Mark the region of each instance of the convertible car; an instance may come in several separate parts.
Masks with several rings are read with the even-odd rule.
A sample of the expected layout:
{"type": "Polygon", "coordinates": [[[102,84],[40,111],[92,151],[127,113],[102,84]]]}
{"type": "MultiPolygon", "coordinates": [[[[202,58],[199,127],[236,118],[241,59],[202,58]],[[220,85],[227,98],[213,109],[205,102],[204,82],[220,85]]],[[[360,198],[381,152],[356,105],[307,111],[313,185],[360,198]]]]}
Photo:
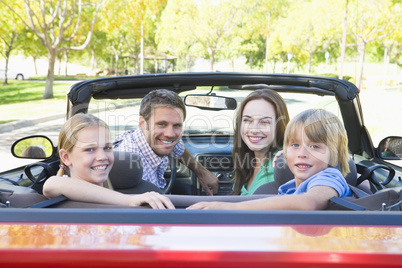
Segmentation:
{"type": "Polygon", "coordinates": [[[77,113],[91,113],[105,120],[111,128],[113,138],[128,130],[138,127],[139,107],[140,99],[153,89],[163,88],[179,93],[187,107],[187,116],[184,126],[183,141],[194,157],[219,178],[219,192],[213,196],[207,196],[191,170],[172,159],[165,175],[168,185],[162,190],[140,179],[142,173],[141,162],[135,155],[115,151],[115,164],[110,174],[110,179],[115,190],[129,194],[135,194],[147,190],[159,191],[169,196],[177,210],[152,210],[147,207],[133,208],[71,201],[62,196],[50,200],[42,195],[43,182],[57,171],[59,163],[55,142],[45,136],[37,135],[17,140],[11,147],[13,157],[36,159],[38,162],[0,173],[0,234],[0,263],[6,265],[63,266],[147,266],[151,265],[209,267],[243,267],[249,264],[258,267],[270,265],[285,267],[371,267],[400,267],[402,258],[402,215],[401,211],[402,187],[402,136],[387,136],[374,146],[364,122],[358,88],[348,81],[330,78],[298,75],[231,73],[179,73],[113,77],[83,81],[73,85],[67,92],[67,119],[77,113]],[[275,171],[275,182],[258,189],[254,196],[232,196],[233,146],[233,120],[236,108],[247,95],[258,87],[276,90],[285,100],[291,117],[308,108],[321,108],[334,112],[343,122],[348,133],[351,173],[346,181],[356,190],[354,199],[334,199],[325,211],[256,211],[184,210],[190,205],[201,200],[238,202],[272,195],[288,174],[275,171]],[[358,186],[365,180],[371,188],[364,191],[358,186]],[[27,154],[33,147],[40,150],[40,154],[27,154]]]}

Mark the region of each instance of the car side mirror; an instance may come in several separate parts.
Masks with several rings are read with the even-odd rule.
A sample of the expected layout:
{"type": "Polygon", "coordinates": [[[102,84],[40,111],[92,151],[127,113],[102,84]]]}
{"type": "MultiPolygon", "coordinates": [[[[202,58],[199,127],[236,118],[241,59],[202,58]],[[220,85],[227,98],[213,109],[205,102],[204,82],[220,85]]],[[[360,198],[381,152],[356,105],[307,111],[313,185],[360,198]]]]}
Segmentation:
{"type": "Polygon", "coordinates": [[[187,106],[196,107],[201,109],[210,110],[235,110],[237,107],[237,103],[236,99],[228,97],[212,95],[194,94],[190,94],[185,96],[184,102],[187,106]]]}
{"type": "Polygon", "coordinates": [[[377,148],[377,152],[380,158],[387,160],[398,160],[402,159],[402,137],[396,136],[390,136],[385,138],[384,138],[379,144],[377,148]]]}
{"type": "Polygon", "coordinates": [[[36,136],[31,136],[20,139],[13,143],[11,150],[12,155],[18,158],[35,159],[45,159],[50,157],[54,154],[55,150],[52,142],[49,138],[45,136],[35,135],[36,136]]]}

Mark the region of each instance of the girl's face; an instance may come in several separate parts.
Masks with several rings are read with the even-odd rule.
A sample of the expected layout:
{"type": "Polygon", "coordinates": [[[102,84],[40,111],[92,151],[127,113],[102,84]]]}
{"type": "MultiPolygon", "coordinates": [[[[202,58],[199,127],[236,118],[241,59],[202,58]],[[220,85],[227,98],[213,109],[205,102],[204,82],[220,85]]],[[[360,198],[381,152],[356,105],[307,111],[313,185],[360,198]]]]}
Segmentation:
{"type": "Polygon", "coordinates": [[[107,180],[110,171],[114,162],[114,157],[112,149],[112,144],[109,135],[109,131],[103,127],[87,127],[78,132],[76,143],[71,152],[60,150],[60,155],[65,165],[69,167],[71,177],[72,177],[84,180],[94,184],[100,185],[107,180]]]}
{"type": "Polygon", "coordinates": [[[266,154],[269,149],[275,138],[276,124],[276,115],[275,110],[273,105],[263,99],[249,101],[245,106],[242,114],[241,131],[241,135],[242,139],[251,151],[253,151],[256,153],[266,154]]]}
{"type": "Polygon", "coordinates": [[[290,169],[294,175],[296,182],[296,186],[300,185],[301,183],[315,174],[329,167],[330,159],[330,151],[327,145],[320,143],[312,142],[305,134],[304,130],[300,126],[297,131],[297,135],[290,142],[287,146],[286,151],[287,162],[290,169]]]}

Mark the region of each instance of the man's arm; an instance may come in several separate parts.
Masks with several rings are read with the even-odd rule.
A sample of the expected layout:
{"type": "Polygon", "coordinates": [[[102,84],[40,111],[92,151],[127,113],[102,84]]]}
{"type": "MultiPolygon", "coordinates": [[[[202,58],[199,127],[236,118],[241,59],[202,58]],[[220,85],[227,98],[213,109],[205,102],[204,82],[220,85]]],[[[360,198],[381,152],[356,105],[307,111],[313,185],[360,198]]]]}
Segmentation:
{"type": "Polygon", "coordinates": [[[180,162],[189,168],[194,172],[197,177],[199,182],[204,190],[207,194],[208,195],[216,194],[218,191],[219,185],[219,181],[217,177],[212,173],[205,168],[202,164],[195,160],[195,159],[188,150],[186,147],[181,157],[178,158],[180,162]]]}

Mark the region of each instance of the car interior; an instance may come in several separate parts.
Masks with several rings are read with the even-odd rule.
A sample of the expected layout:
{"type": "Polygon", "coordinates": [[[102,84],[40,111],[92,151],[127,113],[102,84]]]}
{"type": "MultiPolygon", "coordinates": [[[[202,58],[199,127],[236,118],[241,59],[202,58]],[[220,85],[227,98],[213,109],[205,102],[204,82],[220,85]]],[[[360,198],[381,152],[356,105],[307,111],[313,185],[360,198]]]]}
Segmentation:
{"type": "MultiPolygon", "coordinates": [[[[67,118],[77,113],[91,113],[106,120],[115,136],[135,127],[136,116],[125,116],[122,122],[115,118],[121,118],[120,111],[128,110],[131,114],[143,96],[153,89],[163,88],[175,91],[183,97],[191,117],[186,119],[188,126],[184,131],[182,139],[188,149],[199,162],[219,178],[219,192],[213,196],[206,196],[195,176],[186,166],[171,158],[165,176],[168,183],[165,189],[160,189],[151,183],[142,180],[142,163],[138,155],[127,152],[115,152],[115,162],[108,178],[114,190],[127,194],[135,194],[151,191],[167,194],[177,208],[183,208],[200,201],[221,201],[236,202],[275,195],[279,186],[293,178],[283,158],[279,158],[275,170],[275,181],[262,186],[251,196],[231,196],[233,184],[232,180],[233,162],[232,156],[233,136],[233,114],[240,101],[252,90],[263,87],[273,89],[281,93],[289,106],[290,114],[298,112],[300,108],[291,108],[293,103],[303,104],[304,99],[299,100],[287,94],[301,94],[309,98],[318,97],[316,104],[335,111],[342,118],[348,133],[350,154],[351,158],[349,162],[351,172],[345,177],[354,194],[354,199],[393,189],[396,194],[389,203],[379,205],[378,210],[400,210],[402,182],[392,166],[383,161],[377,163],[371,159],[378,158],[378,154],[362,121],[358,89],[352,84],[344,80],[287,75],[256,75],[252,77],[248,74],[190,74],[181,76],[164,74],[134,77],[118,77],[92,80],[80,82],[71,87],[67,94],[67,118]],[[204,120],[209,112],[218,128],[210,127],[204,120]],[[324,97],[330,98],[332,102],[326,102],[324,97]]],[[[77,202],[61,198],[50,202],[42,194],[43,183],[49,177],[56,174],[59,164],[57,152],[53,142],[45,136],[35,135],[15,142],[11,149],[14,157],[23,157],[20,151],[36,139],[41,139],[41,147],[45,149],[46,157],[42,160],[5,174],[0,174],[0,200],[3,207],[23,208],[28,207],[73,208],[109,208],[115,206],[77,202]]],[[[338,210],[353,210],[353,208],[339,204],[328,208],[338,210]]],[[[310,103],[303,106],[309,108],[310,103]]]]}

